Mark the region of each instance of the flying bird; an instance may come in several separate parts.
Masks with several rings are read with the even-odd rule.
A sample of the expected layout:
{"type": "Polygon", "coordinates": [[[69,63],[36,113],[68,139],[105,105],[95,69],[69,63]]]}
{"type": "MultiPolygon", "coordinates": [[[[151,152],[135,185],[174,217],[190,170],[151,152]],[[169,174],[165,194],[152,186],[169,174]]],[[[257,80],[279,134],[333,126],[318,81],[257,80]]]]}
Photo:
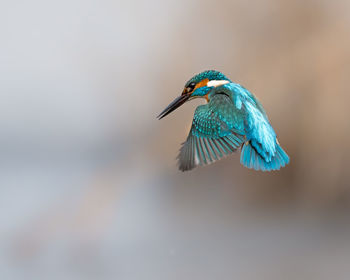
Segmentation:
{"type": "Polygon", "coordinates": [[[263,107],[256,97],[241,85],[233,82],[220,72],[213,70],[208,70],[195,75],[186,83],[182,94],[171,103],[157,117],[161,119],[166,116],[186,102],[196,98],[206,98],[207,104],[198,106],[195,111],[191,129],[186,141],[182,145],[178,158],[179,169],[183,171],[190,170],[200,165],[206,165],[222,158],[241,148],[240,163],[248,168],[264,171],[278,170],[289,163],[289,157],[279,144],[275,132],[270,123],[263,107]]]}

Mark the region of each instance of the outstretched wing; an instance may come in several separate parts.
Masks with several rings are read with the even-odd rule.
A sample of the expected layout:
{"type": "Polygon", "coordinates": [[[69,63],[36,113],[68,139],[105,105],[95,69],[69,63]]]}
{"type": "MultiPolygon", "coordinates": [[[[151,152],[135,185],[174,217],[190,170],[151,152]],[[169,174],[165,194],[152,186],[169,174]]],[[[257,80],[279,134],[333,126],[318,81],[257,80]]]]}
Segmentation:
{"type": "Polygon", "coordinates": [[[199,165],[206,165],[234,152],[245,141],[243,120],[244,122],[244,115],[242,111],[238,109],[233,103],[231,97],[225,94],[216,94],[211,97],[209,104],[198,106],[195,112],[191,130],[186,141],[182,145],[178,158],[179,162],[179,169],[183,171],[190,170],[199,165]]]}

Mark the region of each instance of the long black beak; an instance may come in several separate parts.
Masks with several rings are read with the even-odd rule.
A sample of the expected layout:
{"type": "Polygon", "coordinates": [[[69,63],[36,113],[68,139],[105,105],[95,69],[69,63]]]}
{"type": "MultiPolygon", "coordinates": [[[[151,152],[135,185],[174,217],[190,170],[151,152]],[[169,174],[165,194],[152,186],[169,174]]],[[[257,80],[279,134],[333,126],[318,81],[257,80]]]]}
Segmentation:
{"type": "Polygon", "coordinates": [[[178,97],[163,110],[157,117],[159,120],[166,116],[172,112],[183,104],[189,99],[190,95],[190,94],[185,93],[178,97]]]}

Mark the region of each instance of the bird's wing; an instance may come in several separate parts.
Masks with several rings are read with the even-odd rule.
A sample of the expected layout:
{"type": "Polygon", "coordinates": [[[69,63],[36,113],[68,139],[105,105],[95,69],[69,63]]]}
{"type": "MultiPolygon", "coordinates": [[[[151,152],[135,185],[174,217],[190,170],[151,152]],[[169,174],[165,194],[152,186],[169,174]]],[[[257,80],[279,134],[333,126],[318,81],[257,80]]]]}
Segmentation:
{"type": "Polygon", "coordinates": [[[243,117],[242,112],[236,108],[229,96],[225,94],[215,94],[210,100],[209,104],[198,106],[195,112],[191,130],[186,141],[182,145],[178,158],[179,162],[179,169],[183,171],[190,170],[199,165],[206,165],[234,152],[245,140],[244,128],[236,124],[242,123],[243,117]]]}
{"type": "Polygon", "coordinates": [[[238,84],[231,83],[227,85],[226,90],[231,90],[233,93],[233,97],[234,103],[237,108],[241,109],[245,112],[245,116],[244,127],[247,139],[250,141],[254,149],[269,163],[276,153],[277,142],[275,133],[260,102],[246,89],[238,84]]]}

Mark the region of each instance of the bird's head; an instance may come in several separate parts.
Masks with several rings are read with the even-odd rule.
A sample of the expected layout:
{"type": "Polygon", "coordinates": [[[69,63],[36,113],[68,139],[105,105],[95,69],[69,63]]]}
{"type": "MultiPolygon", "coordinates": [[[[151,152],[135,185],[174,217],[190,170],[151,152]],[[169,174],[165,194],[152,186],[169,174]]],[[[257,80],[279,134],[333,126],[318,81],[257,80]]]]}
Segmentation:
{"type": "Polygon", "coordinates": [[[200,97],[208,99],[209,91],[215,87],[231,82],[225,75],[218,71],[212,70],[208,70],[200,73],[191,78],[185,85],[184,89],[181,95],[178,97],[171,103],[159,114],[158,118],[161,119],[179,107],[187,101],[196,98],[200,97]]]}

